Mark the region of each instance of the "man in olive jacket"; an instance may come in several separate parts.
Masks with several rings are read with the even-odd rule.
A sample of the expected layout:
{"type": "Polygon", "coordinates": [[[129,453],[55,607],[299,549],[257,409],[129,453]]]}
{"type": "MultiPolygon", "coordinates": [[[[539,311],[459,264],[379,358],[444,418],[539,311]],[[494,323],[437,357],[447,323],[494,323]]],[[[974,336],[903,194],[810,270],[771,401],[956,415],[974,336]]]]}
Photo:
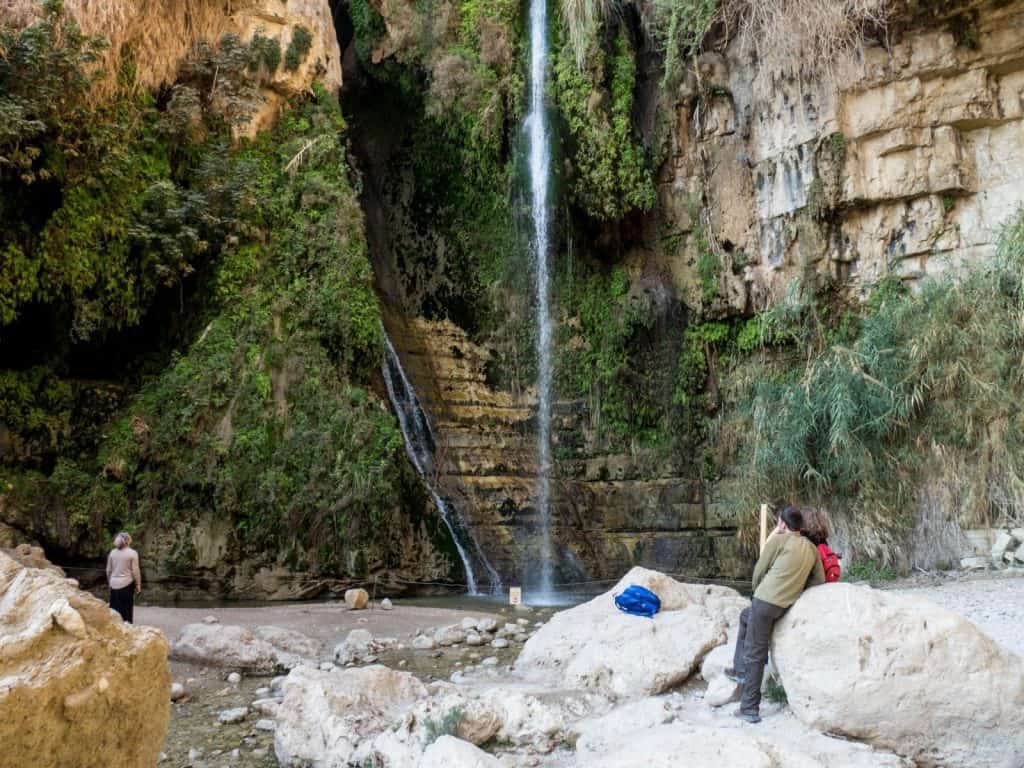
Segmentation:
{"type": "Polygon", "coordinates": [[[743,685],[741,705],[735,716],[751,723],[760,722],[759,710],[763,675],[769,652],[773,627],[806,588],[825,583],[824,571],[817,548],[800,532],[803,525],[802,512],[792,507],[786,507],[781,513],[778,525],[766,543],[753,572],[753,596],[750,607],[742,610],[733,666],[725,674],[743,685]]]}

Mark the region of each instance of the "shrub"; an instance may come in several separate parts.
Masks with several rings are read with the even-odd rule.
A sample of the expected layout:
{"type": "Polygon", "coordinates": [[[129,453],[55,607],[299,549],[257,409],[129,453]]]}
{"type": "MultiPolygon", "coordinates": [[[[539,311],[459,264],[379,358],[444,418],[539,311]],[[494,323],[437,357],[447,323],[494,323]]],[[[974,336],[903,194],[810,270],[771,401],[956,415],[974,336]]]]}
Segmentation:
{"type": "Polygon", "coordinates": [[[307,56],[312,44],[312,34],[308,29],[302,26],[297,26],[294,31],[290,42],[285,53],[284,60],[285,69],[291,72],[295,72],[307,56]]]}
{"type": "Polygon", "coordinates": [[[834,76],[839,66],[861,51],[866,36],[876,29],[884,26],[899,3],[895,0],[720,0],[719,16],[736,32],[743,50],[753,54],[761,76],[769,78],[822,75],[834,76]]]}
{"type": "Polygon", "coordinates": [[[1020,277],[1024,262],[1024,212],[1005,226],[996,256],[955,275],[926,281],[913,293],[894,279],[881,282],[857,318],[841,314],[829,328],[812,300],[793,298],[758,322],[786,346],[737,364],[730,378],[730,415],[720,432],[726,461],[746,466],[743,485],[749,499],[801,498],[822,504],[843,515],[855,530],[850,539],[861,555],[885,559],[891,543],[908,532],[917,490],[925,477],[937,478],[950,487],[952,509],[966,524],[1021,517],[1024,499],[1024,444],[1018,403],[1024,392],[1018,361],[1024,350],[1024,287],[1020,277]],[[728,440],[734,440],[739,453],[729,458],[728,440]]]}
{"type": "Polygon", "coordinates": [[[572,57],[570,46],[562,46],[554,61],[555,99],[566,122],[572,142],[571,155],[574,173],[570,181],[570,196],[587,214],[597,219],[614,220],[635,209],[649,210],[655,201],[653,174],[645,151],[635,135],[632,118],[636,65],[628,38],[622,33],[616,37],[612,53],[597,52],[588,72],[581,71],[572,57]],[[606,89],[608,97],[608,108],[594,108],[594,99],[606,89]]]}

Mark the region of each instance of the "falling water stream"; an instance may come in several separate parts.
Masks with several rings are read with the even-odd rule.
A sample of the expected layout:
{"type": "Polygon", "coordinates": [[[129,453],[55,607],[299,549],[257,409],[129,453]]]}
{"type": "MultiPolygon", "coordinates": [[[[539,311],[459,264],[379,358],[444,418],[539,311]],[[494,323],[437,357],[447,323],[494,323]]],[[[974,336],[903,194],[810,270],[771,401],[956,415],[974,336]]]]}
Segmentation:
{"type": "Polygon", "coordinates": [[[538,477],[537,504],[540,520],[540,558],[538,579],[531,586],[542,595],[552,594],[552,563],[553,555],[550,526],[551,406],[552,374],[552,326],[550,314],[549,255],[551,153],[548,118],[545,102],[545,89],[548,57],[547,16],[547,0],[530,0],[530,63],[528,113],[525,125],[528,142],[528,164],[531,194],[531,212],[533,227],[532,245],[536,271],[535,282],[536,289],[538,384],[538,477]]]}
{"type": "Polygon", "coordinates": [[[443,499],[437,489],[434,464],[435,443],[430,425],[389,337],[385,333],[386,353],[382,371],[389,397],[397,417],[409,459],[426,484],[443,521],[449,530],[465,571],[469,594],[476,595],[480,593],[470,549],[474,552],[477,563],[486,570],[492,594],[502,589],[500,578],[483,553],[475,539],[454,511],[443,499]]]}

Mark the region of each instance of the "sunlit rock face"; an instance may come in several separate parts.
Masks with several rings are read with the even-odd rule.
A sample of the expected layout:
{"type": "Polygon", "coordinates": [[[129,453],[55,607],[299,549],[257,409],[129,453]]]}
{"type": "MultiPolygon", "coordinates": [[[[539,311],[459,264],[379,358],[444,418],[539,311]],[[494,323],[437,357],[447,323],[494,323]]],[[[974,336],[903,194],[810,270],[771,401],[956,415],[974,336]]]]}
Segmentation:
{"type": "Polygon", "coordinates": [[[988,768],[1010,768],[1024,763],[1024,659],[1006,650],[960,615],[927,601],[848,584],[830,584],[812,589],[797,602],[776,627],[772,652],[792,709],[801,721],[824,732],[839,734],[898,752],[922,766],[984,766],[988,768]]]}
{"type": "Polygon", "coordinates": [[[0,732],[5,764],[29,767],[62,765],[90,768],[113,765],[141,768],[156,765],[169,725],[171,680],[167,661],[168,645],[159,630],[126,624],[102,602],[78,589],[75,583],[52,569],[26,567],[0,552],[0,732]]]}

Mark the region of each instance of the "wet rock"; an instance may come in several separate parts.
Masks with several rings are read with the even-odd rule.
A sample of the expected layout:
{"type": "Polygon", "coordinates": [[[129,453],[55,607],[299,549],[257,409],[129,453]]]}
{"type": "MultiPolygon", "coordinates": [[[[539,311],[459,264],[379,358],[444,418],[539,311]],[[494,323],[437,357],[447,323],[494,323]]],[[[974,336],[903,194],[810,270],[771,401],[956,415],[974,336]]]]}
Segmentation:
{"type": "Polygon", "coordinates": [[[865,587],[839,583],[817,587],[806,592],[776,627],[772,651],[790,706],[799,719],[818,730],[844,735],[889,748],[925,766],[971,766],[975,768],[1004,768],[1024,764],[1024,673],[1024,659],[1001,647],[966,619],[933,603],[865,587]]]}
{"type": "Polygon", "coordinates": [[[171,681],[167,663],[167,643],[159,630],[125,624],[105,603],[77,589],[76,584],[50,569],[28,568],[0,552],[0,708],[0,763],[21,768],[40,768],[44,766],[74,766],[78,768],[99,768],[111,765],[156,765],[164,741],[170,714],[171,681]]]}
{"type": "Polygon", "coordinates": [[[221,711],[218,716],[218,721],[222,724],[235,724],[243,721],[249,715],[249,709],[246,707],[239,707],[221,711]]]}
{"type": "Polygon", "coordinates": [[[344,594],[344,601],[350,610],[360,610],[366,608],[369,601],[369,595],[364,588],[346,590],[344,594]]]}

